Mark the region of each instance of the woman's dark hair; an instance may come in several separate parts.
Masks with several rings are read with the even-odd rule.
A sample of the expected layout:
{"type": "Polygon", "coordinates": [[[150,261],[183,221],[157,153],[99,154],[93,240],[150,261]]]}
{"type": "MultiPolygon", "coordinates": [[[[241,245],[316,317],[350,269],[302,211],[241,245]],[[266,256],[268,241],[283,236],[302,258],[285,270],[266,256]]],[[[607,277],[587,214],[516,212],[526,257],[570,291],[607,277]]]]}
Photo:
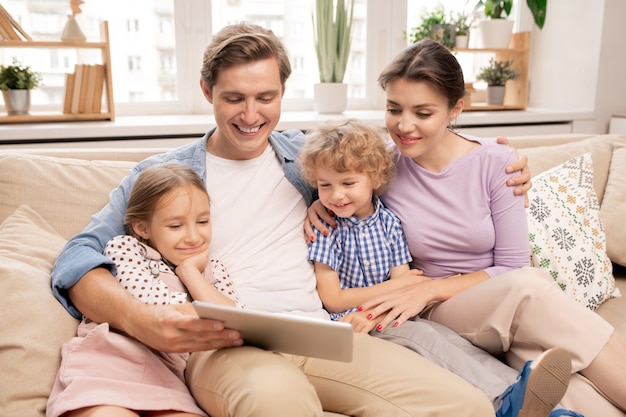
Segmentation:
{"type": "Polygon", "coordinates": [[[427,82],[447,97],[449,108],[453,108],[459,100],[465,96],[465,86],[462,69],[453,54],[444,46],[437,42],[428,39],[424,39],[408,47],[399,53],[383,70],[377,80],[384,91],[391,81],[402,78],[412,81],[423,81],[427,82]]]}

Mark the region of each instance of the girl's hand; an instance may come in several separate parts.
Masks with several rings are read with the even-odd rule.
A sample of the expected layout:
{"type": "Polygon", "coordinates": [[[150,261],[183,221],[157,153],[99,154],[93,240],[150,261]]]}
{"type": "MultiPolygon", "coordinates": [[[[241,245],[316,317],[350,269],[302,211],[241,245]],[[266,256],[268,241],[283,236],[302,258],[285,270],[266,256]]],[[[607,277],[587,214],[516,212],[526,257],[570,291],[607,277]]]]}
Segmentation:
{"type": "Polygon", "coordinates": [[[426,285],[432,280],[425,277],[422,281],[413,286],[407,288],[403,288],[375,298],[364,303],[359,307],[360,311],[368,311],[367,318],[371,321],[377,321],[379,325],[375,328],[380,331],[390,325],[396,327],[422,312],[425,308],[433,302],[426,285]]]}
{"type": "Polygon", "coordinates": [[[320,220],[321,218],[333,227],[336,227],[336,223],[333,217],[321,203],[319,200],[315,200],[307,210],[307,217],[304,223],[304,232],[305,240],[307,245],[315,240],[315,235],[313,232],[313,228],[314,228],[326,235],[330,232],[320,220]]]}
{"type": "Polygon", "coordinates": [[[202,274],[207,266],[209,258],[209,250],[208,247],[205,251],[195,254],[185,259],[178,265],[174,271],[179,278],[187,285],[186,280],[195,277],[197,273],[202,274]]]}
{"type": "Polygon", "coordinates": [[[349,313],[340,318],[338,321],[350,323],[353,327],[354,331],[358,333],[368,333],[375,328],[379,320],[370,320],[367,316],[371,313],[368,311],[358,311],[349,313]]]}

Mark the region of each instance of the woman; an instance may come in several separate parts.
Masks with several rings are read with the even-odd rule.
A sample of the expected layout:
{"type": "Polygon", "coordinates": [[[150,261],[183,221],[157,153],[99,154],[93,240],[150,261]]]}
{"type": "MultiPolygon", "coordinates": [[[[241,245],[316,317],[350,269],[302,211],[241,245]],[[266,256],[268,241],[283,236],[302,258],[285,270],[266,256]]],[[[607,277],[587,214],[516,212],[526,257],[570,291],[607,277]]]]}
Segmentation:
{"type": "Polygon", "coordinates": [[[571,353],[573,376],[561,405],[590,417],[623,416],[626,409],[626,344],[602,318],[569,299],[543,270],[528,267],[528,233],[523,204],[515,201],[510,191],[502,190],[505,161],[499,167],[487,158],[493,143],[481,139],[464,137],[448,129],[462,111],[465,91],[462,71],[454,56],[438,43],[425,40],[403,50],[381,73],[378,81],[386,94],[386,126],[396,146],[397,179],[382,196],[382,202],[400,218],[408,240],[413,260],[412,267],[422,270],[427,279],[415,284],[412,288],[388,293],[371,300],[361,306],[373,320],[380,320],[381,327],[396,326],[417,315],[448,326],[476,345],[497,356],[502,355],[508,364],[518,369],[528,360],[532,360],[549,348],[561,346],[571,353]]]}

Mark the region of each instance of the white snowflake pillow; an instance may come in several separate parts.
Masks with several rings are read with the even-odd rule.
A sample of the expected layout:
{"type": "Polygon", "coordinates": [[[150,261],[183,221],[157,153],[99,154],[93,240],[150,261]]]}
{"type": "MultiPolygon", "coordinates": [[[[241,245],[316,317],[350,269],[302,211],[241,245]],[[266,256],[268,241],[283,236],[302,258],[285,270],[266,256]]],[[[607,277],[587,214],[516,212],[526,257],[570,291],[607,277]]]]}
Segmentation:
{"type": "Polygon", "coordinates": [[[606,253],[606,237],[599,215],[599,203],[593,187],[593,167],[590,153],[585,153],[532,178],[532,187],[528,193],[530,204],[527,213],[529,228],[529,238],[532,266],[545,268],[566,294],[589,309],[596,310],[603,301],[619,295],[612,272],[612,264],[606,253]]]}

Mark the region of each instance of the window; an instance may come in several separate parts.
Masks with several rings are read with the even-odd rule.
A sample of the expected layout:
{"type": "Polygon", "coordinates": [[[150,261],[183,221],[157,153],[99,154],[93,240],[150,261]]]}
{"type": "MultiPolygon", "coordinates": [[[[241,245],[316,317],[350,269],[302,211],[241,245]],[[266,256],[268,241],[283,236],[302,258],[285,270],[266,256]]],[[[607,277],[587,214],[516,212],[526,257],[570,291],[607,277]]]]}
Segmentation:
{"type": "MultiPolygon", "coordinates": [[[[313,83],[318,82],[317,64],[313,44],[311,16],[312,1],[264,0],[112,0],[105,1],[86,0],[76,18],[82,30],[89,40],[99,40],[99,22],[106,19],[109,23],[115,103],[117,115],[156,113],[205,113],[211,110],[197,86],[202,53],[213,31],[231,23],[248,20],[272,29],[285,43],[290,53],[293,69],[283,102],[284,110],[312,110],[313,83]]],[[[407,3],[417,3],[417,0],[356,0],[351,57],[344,82],[349,83],[350,109],[382,108],[381,94],[375,80],[383,64],[406,44],[403,34],[406,28],[407,3]]],[[[0,48],[0,63],[7,63],[15,55],[44,74],[44,85],[32,94],[33,107],[42,111],[53,104],[57,109],[63,98],[64,74],[72,71],[75,63],[91,59],[98,61],[98,53],[92,58],[86,50],[76,51],[70,48],[37,50],[29,49],[0,48]]],[[[2,4],[35,40],[59,40],[69,9],[69,0],[51,0],[36,2],[25,0],[7,0],[2,4]]]]}

